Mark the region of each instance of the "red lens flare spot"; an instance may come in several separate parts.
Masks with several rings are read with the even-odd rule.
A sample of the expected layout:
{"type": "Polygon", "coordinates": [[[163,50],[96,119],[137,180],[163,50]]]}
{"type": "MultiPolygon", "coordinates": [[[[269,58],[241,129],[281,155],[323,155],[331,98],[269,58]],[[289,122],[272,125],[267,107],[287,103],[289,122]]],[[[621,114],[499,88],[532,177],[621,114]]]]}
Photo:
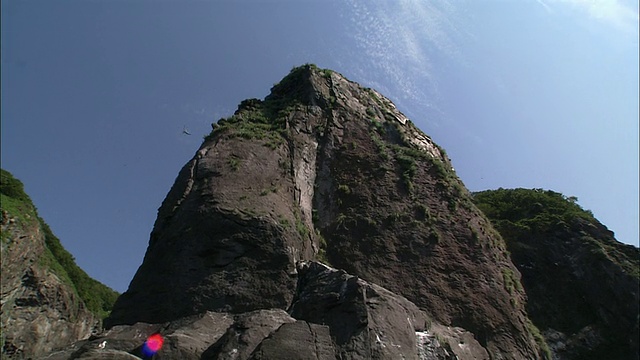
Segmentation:
{"type": "Polygon", "coordinates": [[[143,346],[143,351],[146,356],[150,356],[158,352],[161,348],[163,344],[164,340],[160,334],[156,333],[157,334],[152,334],[145,342],[143,346]]]}

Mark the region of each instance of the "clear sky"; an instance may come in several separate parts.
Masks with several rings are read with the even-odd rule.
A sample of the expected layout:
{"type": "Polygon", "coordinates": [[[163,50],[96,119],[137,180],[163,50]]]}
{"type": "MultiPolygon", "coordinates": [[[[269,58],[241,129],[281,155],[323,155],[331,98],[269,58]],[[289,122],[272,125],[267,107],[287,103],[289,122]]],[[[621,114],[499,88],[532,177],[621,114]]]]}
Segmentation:
{"type": "Polygon", "coordinates": [[[142,261],[157,210],[182,166],[193,156],[215,120],[232,114],[241,99],[264,96],[294,66],[311,63],[338,71],[348,78],[386,94],[414,123],[448,151],[458,174],[470,190],[520,187],[549,189],[579,198],[579,203],[615,232],[620,241],[638,246],[638,0],[580,0],[294,1],[2,1],[1,24],[1,165],[22,180],[44,219],[87,273],[117,290],[124,291],[142,261]],[[193,135],[181,134],[185,126],[193,135]]]}

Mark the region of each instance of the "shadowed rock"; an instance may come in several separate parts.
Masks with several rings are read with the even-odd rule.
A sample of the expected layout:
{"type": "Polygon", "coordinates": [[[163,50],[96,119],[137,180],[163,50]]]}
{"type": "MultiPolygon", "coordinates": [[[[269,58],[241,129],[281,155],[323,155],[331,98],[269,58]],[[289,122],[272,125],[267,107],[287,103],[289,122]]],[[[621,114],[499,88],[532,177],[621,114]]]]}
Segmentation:
{"type": "Polygon", "coordinates": [[[503,234],[514,263],[522,274],[522,283],[529,299],[527,309],[534,324],[542,331],[556,359],[568,360],[579,359],[631,359],[640,357],[639,346],[640,291],[639,287],[640,251],[637,247],[620,243],[606,227],[576,203],[577,199],[553,191],[538,189],[500,189],[485,191],[475,194],[475,199],[503,234]]]}
{"type": "Polygon", "coordinates": [[[462,329],[445,327],[428,322],[425,314],[408,300],[383,288],[316,262],[299,264],[299,280],[294,303],[289,314],[281,309],[265,309],[239,314],[208,312],[160,324],[137,323],[132,325],[118,325],[102,333],[42,358],[49,360],[95,359],[105,358],[122,359],[143,358],[142,345],[150,335],[158,333],[165,339],[164,344],[157,357],[170,360],[259,359],[317,359],[322,360],[345,359],[451,359],[457,355],[459,360],[488,359],[486,351],[470,334],[462,329]]]}
{"type": "Polygon", "coordinates": [[[316,262],[299,265],[300,280],[297,294],[290,311],[293,317],[314,323],[327,325],[338,347],[341,358],[348,359],[387,359],[398,358],[413,359],[417,357],[415,332],[424,330],[427,325],[427,317],[417,306],[404,298],[376,285],[368,283],[343,271],[332,269],[316,262]]]}
{"type": "Polygon", "coordinates": [[[159,353],[162,359],[169,359],[200,360],[203,352],[223,335],[233,322],[233,316],[225,313],[218,313],[209,312],[176,320],[172,322],[157,324],[137,323],[133,325],[126,325],[116,326],[87,340],[76,343],[63,350],[52,353],[41,359],[54,360],[91,359],[105,358],[114,359],[137,359],[144,358],[142,347],[147,338],[151,335],[157,333],[161,334],[164,339],[164,343],[159,353]]]}
{"type": "Polygon", "coordinates": [[[263,341],[260,345],[253,353],[249,359],[254,360],[267,360],[272,359],[295,360],[336,360],[335,349],[327,326],[315,324],[311,324],[304,321],[297,321],[297,322],[284,324],[268,338],[263,341]]]}
{"type": "Polygon", "coordinates": [[[248,313],[237,315],[234,322],[217,342],[208,348],[202,356],[202,360],[227,359],[247,359],[261,342],[284,324],[296,322],[297,321],[283,310],[277,308],[272,310],[260,310],[248,313]]]}

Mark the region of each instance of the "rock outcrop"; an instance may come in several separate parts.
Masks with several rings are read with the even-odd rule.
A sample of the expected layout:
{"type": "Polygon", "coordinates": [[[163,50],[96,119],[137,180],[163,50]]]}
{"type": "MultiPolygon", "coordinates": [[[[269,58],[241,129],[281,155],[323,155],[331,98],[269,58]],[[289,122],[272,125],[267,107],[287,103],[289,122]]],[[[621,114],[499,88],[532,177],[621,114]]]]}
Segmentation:
{"type": "Polygon", "coordinates": [[[477,193],[474,198],[503,235],[506,241],[514,263],[522,274],[522,284],[528,296],[527,309],[533,322],[543,333],[555,359],[636,359],[640,357],[638,349],[639,303],[640,252],[638,248],[618,242],[612,233],[589,213],[578,206],[575,198],[566,197],[556,192],[537,189],[501,189],[477,193]]]}
{"type": "MultiPolygon", "coordinates": [[[[310,325],[300,339],[325,339],[327,325],[337,354],[345,358],[367,356],[394,358],[393,347],[418,346],[414,337],[384,340],[387,335],[379,334],[381,344],[390,341],[384,351],[374,350],[378,323],[370,321],[358,341],[331,328],[332,315],[310,312],[300,297],[298,262],[318,259],[370,283],[376,284],[409,300],[436,323],[469,331],[493,359],[537,359],[541,354],[525,310],[526,296],[519,283],[519,272],[511,262],[503,240],[473,203],[443,150],[410,122],[389,100],[374,90],[363,88],[332,71],[306,65],[292,70],[264,100],[250,99],[242,102],[232,117],[219,120],[192,160],[182,169],[158,213],[145,258],[128,289],[117,301],[106,326],[171,322],[208,311],[237,314],[266,309],[287,309],[310,325]],[[369,348],[358,348],[352,342],[369,342],[369,348]]],[[[369,294],[380,300],[380,291],[362,286],[355,280],[345,280],[349,295],[369,294]]],[[[261,343],[262,358],[275,349],[267,343],[261,343]]],[[[287,334],[303,325],[288,325],[281,330],[287,334]]],[[[364,325],[355,317],[352,331],[364,325]]],[[[384,306],[403,306],[384,302],[384,306]]]]}
{"type": "Polygon", "coordinates": [[[363,360],[368,359],[457,359],[462,360],[489,359],[489,355],[470,333],[458,328],[445,327],[430,323],[425,313],[408,300],[381,287],[317,262],[298,264],[299,275],[294,302],[288,312],[281,309],[265,309],[236,314],[221,312],[207,312],[159,324],[138,323],[131,325],[117,325],[104,332],[42,358],[50,360],[93,359],[143,359],[142,344],[151,334],[159,334],[165,339],[160,358],[189,360],[246,359],[332,360],[341,359],[363,360]]]}
{"type": "MultiPolygon", "coordinates": [[[[26,359],[43,355],[57,348],[90,336],[94,332],[99,330],[101,319],[87,308],[66,271],[61,267],[46,241],[47,236],[52,236],[49,229],[38,216],[34,206],[22,188],[22,184],[9,173],[2,169],[2,181],[1,260],[2,264],[1,283],[1,293],[2,359],[26,359]]],[[[49,238],[50,242],[58,240],[49,238]]]]}

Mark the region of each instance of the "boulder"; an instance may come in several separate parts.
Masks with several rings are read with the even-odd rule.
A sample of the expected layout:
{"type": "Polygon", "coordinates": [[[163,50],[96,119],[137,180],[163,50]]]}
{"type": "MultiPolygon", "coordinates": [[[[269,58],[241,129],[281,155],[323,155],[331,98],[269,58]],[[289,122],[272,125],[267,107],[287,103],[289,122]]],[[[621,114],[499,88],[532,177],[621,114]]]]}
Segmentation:
{"type": "Polygon", "coordinates": [[[247,359],[261,342],[282,326],[283,324],[292,323],[296,321],[283,310],[279,309],[273,309],[269,310],[259,310],[247,313],[236,315],[233,323],[226,331],[223,336],[205,351],[202,356],[202,360],[247,359]]]}
{"type": "Polygon", "coordinates": [[[309,322],[328,326],[331,336],[335,341],[340,359],[416,359],[418,354],[415,333],[424,330],[427,326],[427,316],[408,300],[381,287],[317,262],[299,263],[298,271],[300,275],[298,290],[290,311],[293,317],[309,322]]]}
{"type": "Polygon", "coordinates": [[[337,359],[334,345],[330,333],[329,327],[325,325],[312,324],[305,321],[298,321],[291,323],[285,323],[274,332],[269,338],[265,339],[251,355],[249,360],[267,360],[271,359],[294,360],[333,360],[337,359]]]}

